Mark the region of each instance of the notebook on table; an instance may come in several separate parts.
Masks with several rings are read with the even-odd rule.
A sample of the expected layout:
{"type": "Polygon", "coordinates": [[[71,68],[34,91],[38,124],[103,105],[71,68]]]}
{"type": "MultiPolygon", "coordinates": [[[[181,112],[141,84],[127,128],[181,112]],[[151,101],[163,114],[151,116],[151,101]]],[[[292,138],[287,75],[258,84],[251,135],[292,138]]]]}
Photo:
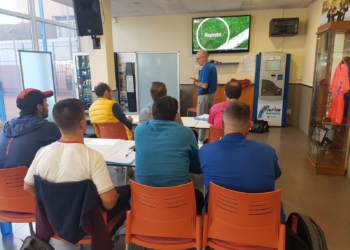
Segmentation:
{"type": "Polygon", "coordinates": [[[106,159],[106,164],[113,165],[131,165],[135,160],[135,152],[133,151],[121,150],[119,150],[117,151],[106,159]]]}

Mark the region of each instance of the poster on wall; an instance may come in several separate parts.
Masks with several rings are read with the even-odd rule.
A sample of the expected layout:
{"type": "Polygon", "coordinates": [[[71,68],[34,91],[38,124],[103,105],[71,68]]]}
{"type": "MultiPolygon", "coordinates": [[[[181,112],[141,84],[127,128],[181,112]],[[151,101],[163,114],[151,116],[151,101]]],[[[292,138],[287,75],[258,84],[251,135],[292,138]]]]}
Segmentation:
{"type": "Polygon", "coordinates": [[[336,21],[350,21],[350,14],[349,10],[350,0],[327,0],[323,2],[322,11],[322,13],[320,25],[327,24],[325,23],[336,21]]]}

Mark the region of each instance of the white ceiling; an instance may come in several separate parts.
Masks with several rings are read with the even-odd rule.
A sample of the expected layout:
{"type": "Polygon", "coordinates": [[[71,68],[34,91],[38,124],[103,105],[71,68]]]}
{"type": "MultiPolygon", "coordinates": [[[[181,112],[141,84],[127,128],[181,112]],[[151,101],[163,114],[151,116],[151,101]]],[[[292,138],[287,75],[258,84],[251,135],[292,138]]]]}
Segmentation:
{"type": "MultiPolygon", "coordinates": [[[[179,14],[201,13],[212,12],[234,11],[247,10],[277,9],[304,8],[310,5],[315,0],[111,0],[112,9],[111,9],[113,17],[138,16],[174,15],[179,14]]],[[[54,0],[52,1],[60,2],[64,4],[72,6],[72,0],[54,0]]]]}

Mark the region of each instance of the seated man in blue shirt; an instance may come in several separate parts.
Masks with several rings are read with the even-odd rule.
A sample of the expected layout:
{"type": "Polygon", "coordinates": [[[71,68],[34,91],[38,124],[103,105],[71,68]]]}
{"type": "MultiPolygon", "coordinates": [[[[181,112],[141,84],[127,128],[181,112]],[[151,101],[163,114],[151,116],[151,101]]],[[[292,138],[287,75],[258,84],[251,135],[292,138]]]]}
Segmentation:
{"type": "MultiPolygon", "coordinates": [[[[221,140],[209,144],[205,144],[199,151],[199,155],[200,163],[204,178],[204,182],[210,196],[209,183],[212,182],[225,188],[241,192],[254,193],[270,192],[275,190],[275,180],[281,176],[281,170],[278,164],[278,159],[275,150],[267,144],[245,139],[245,133],[251,127],[250,114],[250,106],[238,100],[229,104],[225,109],[222,127],[224,128],[224,135],[221,140]]],[[[285,222],[285,215],[282,207],[281,212],[281,222],[285,222]]]]}
{"type": "MultiPolygon", "coordinates": [[[[201,174],[198,158],[198,145],[192,130],[175,122],[178,109],[178,103],[176,99],[168,96],[164,96],[154,101],[152,108],[152,113],[153,119],[141,124],[136,128],[135,135],[136,162],[135,181],[142,184],[155,187],[168,187],[181,185],[190,182],[189,173],[201,174]]],[[[204,203],[203,195],[200,191],[195,189],[197,208],[197,213],[201,213],[204,203]]]]}

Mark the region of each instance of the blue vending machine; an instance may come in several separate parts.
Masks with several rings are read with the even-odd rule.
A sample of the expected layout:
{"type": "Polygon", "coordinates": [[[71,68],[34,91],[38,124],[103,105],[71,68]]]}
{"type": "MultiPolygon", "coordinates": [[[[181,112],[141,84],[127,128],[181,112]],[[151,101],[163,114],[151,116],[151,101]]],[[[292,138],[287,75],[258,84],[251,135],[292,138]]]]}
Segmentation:
{"type": "Polygon", "coordinates": [[[270,126],[285,126],[286,124],[288,93],[289,81],[290,67],[291,55],[286,53],[278,52],[269,52],[256,55],[255,88],[254,86],[254,109],[253,118],[268,121],[270,126]]]}

